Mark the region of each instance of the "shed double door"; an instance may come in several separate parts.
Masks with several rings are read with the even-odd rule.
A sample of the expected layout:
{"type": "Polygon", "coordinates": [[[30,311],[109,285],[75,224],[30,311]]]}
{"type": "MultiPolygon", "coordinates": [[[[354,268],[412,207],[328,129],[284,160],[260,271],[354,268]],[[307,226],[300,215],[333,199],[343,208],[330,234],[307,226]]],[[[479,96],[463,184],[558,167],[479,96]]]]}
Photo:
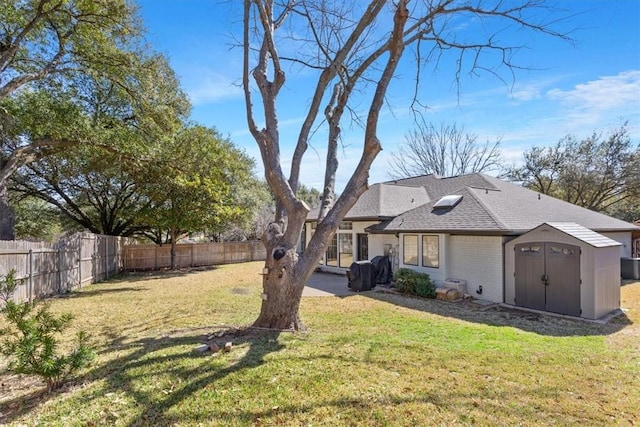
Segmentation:
{"type": "Polygon", "coordinates": [[[515,302],[518,306],[580,317],[581,312],[580,301],[580,250],[578,246],[549,242],[520,243],[515,246],[515,302]]]}

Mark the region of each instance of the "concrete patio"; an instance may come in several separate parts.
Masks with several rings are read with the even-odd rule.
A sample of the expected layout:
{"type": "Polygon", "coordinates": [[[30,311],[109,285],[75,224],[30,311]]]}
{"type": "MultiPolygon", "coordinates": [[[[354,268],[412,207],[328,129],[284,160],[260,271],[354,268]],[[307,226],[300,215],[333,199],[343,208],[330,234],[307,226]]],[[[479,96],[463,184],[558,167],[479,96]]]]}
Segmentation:
{"type": "Polygon", "coordinates": [[[303,297],[332,296],[346,296],[355,294],[347,287],[347,279],[346,275],[334,274],[328,273],[314,272],[303,291],[303,297]]]}

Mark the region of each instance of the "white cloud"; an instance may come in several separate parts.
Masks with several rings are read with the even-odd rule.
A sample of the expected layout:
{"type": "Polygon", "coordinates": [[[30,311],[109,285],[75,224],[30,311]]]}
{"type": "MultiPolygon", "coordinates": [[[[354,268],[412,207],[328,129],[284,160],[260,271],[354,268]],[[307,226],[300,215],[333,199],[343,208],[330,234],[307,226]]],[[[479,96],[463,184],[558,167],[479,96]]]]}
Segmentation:
{"type": "Polygon", "coordinates": [[[637,117],[640,113],[640,70],[628,70],[613,76],[604,76],[599,79],[576,85],[572,90],[552,89],[546,93],[550,100],[560,102],[565,109],[567,116],[577,123],[593,125],[608,120],[608,116],[624,117],[630,115],[637,117]]]}
{"type": "Polygon", "coordinates": [[[530,84],[532,85],[526,85],[513,90],[511,94],[512,98],[517,101],[528,101],[541,98],[541,89],[540,85],[530,84]]]}
{"type": "Polygon", "coordinates": [[[551,87],[566,78],[568,76],[560,75],[554,75],[548,76],[549,75],[532,80],[526,80],[522,82],[516,81],[513,86],[510,92],[510,96],[512,100],[522,102],[537,100],[542,99],[546,88],[551,87]]]}

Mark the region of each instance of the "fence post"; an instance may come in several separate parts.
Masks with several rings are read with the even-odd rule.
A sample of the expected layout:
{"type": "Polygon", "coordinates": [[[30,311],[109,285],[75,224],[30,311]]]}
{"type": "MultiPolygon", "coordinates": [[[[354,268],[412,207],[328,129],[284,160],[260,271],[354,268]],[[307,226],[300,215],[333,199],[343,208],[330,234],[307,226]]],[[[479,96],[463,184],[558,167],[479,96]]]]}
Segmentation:
{"type": "Polygon", "coordinates": [[[98,269],[100,264],[98,259],[95,259],[98,257],[99,247],[98,240],[96,235],[92,235],[93,239],[93,243],[92,266],[92,271],[93,271],[91,284],[98,280],[95,279],[99,276],[99,271],[98,269]]]}
{"type": "Polygon", "coordinates": [[[105,268],[106,272],[105,273],[105,278],[108,279],[109,275],[109,247],[108,242],[109,244],[109,237],[105,238],[105,268]]]}
{"type": "Polygon", "coordinates": [[[33,299],[33,249],[29,249],[29,302],[31,303],[33,299]]]}
{"type": "Polygon", "coordinates": [[[115,263],[116,267],[115,269],[115,273],[118,274],[121,272],[122,268],[122,251],[124,246],[122,243],[122,239],[119,235],[116,239],[115,244],[115,252],[116,250],[115,258],[115,263]]]}
{"type": "Polygon", "coordinates": [[[78,269],[79,281],[78,286],[80,290],[82,286],[82,248],[83,244],[82,239],[78,238],[76,240],[80,242],[78,249],[78,269]]]}
{"type": "Polygon", "coordinates": [[[56,290],[57,294],[61,294],[62,280],[62,266],[63,262],[62,257],[62,251],[60,247],[59,246],[57,250],[58,256],[58,285],[56,290]]]}

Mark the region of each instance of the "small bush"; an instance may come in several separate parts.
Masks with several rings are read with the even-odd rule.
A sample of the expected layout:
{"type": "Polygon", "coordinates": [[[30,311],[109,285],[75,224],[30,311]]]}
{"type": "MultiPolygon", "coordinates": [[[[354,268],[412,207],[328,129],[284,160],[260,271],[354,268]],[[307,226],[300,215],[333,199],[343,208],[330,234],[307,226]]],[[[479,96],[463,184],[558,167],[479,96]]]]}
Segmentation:
{"type": "Polygon", "coordinates": [[[0,298],[2,302],[1,314],[6,318],[8,326],[0,330],[0,353],[9,358],[9,370],[19,374],[36,375],[41,377],[46,383],[49,390],[60,387],[70,375],[90,362],[95,355],[88,345],[88,336],[82,331],[78,332],[73,350],[67,355],[57,355],[58,342],[56,335],[67,329],[72,319],[70,313],[57,316],[50,312],[47,304],[35,302],[16,303],[10,299],[21,281],[15,278],[15,271],[11,270],[6,276],[0,276],[0,298]]]}
{"type": "Polygon", "coordinates": [[[432,282],[428,274],[420,273],[410,269],[403,268],[396,271],[395,280],[396,286],[401,292],[426,298],[435,298],[436,294],[435,290],[436,288],[432,282]]]}

